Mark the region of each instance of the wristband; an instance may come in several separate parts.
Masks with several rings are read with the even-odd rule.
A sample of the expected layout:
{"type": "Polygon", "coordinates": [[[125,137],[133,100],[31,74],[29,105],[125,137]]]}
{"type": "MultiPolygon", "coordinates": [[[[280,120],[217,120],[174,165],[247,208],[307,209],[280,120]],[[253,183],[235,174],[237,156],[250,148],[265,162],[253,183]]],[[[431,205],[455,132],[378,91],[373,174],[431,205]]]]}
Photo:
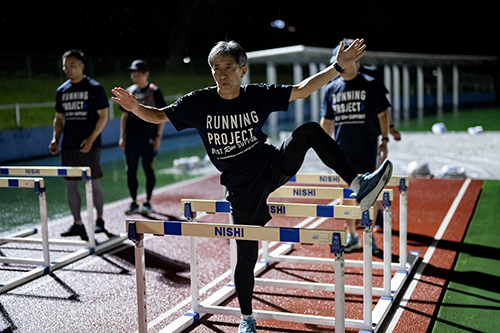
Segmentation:
{"type": "Polygon", "coordinates": [[[389,142],[389,138],[388,137],[384,137],[383,136],[382,141],[386,141],[389,142]]]}
{"type": "Polygon", "coordinates": [[[346,70],[341,67],[340,66],[336,60],[333,65],[336,71],[340,74],[341,74],[346,70]]]}
{"type": "Polygon", "coordinates": [[[390,128],[394,128],[394,124],[392,124],[391,123],[390,128]]]}

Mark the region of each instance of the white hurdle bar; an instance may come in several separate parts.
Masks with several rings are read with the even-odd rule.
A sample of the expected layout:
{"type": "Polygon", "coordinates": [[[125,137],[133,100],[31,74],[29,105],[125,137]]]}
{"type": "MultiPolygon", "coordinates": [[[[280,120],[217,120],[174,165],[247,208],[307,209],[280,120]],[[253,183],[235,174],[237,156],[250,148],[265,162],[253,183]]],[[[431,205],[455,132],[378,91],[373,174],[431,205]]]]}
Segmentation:
{"type": "MultiPolygon", "coordinates": [[[[87,224],[89,241],[72,240],[50,239],[48,244],[61,245],[70,245],[83,246],[92,248],[96,247],[94,230],[93,209],[93,200],[91,179],[91,170],[89,166],[71,167],[30,166],[0,166],[0,176],[12,176],[45,177],[81,177],[85,183],[87,210],[87,224]]],[[[32,243],[43,242],[43,239],[23,239],[23,237],[15,236],[5,237],[0,239],[0,242],[15,242],[32,243]]]]}
{"type": "MultiPolygon", "coordinates": [[[[346,319],[345,325],[350,328],[369,329],[379,324],[379,321],[373,322],[372,309],[372,235],[369,220],[374,218],[374,211],[373,207],[362,213],[359,206],[325,205],[290,203],[268,203],[268,208],[271,215],[277,215],[307,217],[318,217],[344,219],[349,218],[361,218],[366,226],[364,234],[364,256],[365,260],[363,265],[364,287],[344,286],[344,292],[348,290],[351,293],[363,294],[363,320],[346,319]]],[[[222,213],[230,213],[230,202],[221,200],[205,200],[183,199],[185,217],[190,219],[194,216],[193,212],[222,213]]],[[[256,285],[314,290],[332,290],[336,288],[336,284],[330,284],[307,282],[297,282],[281,280],[273,280],[257,278],[255,280],[256,285]]],[[[385,298],[378,302],[378,304],[383,304],[384,311],[378,311],[377,313],[384,312],[390,306],[392,299],[385,298]]],[[[328,265],[335,264],[332,260],[328,259],[328,265]]],[[[282,256],[282,252],[271,256],[282,256]]],[[[313,264],[317,264],[307,261],[306,263],[313,264]]],[[[380,319],[380,314],[375,317],[380,319]]],[[[390,275],[390,267],[388,270],[390,275]]]]}
{"type": "MultiPolygon", "coordinates": [[[[144,220],[126,220],[129,237],[135,244],[136,272],[138,300],[139,333],[147,333],[147,318],[145,284],[144,234],[190,236],[191,256],[191,288],[193,313],[186,314],[164,329],[162,332],[180,332],[208,313],[240,316],[240,310],[238,309],[214,305],[208,300],[202,304],[199,300],[198,260],[197,249],[197,237],[206,237],[230,239],[261,240],[313,244],[321,244],[330,245],[336,258],[335,271],[335,302],[335,317],[317,316],[269,311],[255,310],[254,314],[256,318],[335,326],[336,332],[344,332],[346,323],[345,314],[344,272],[343,257],[343,249],[346,239],[345,230],[327,230],[254,226],[244,225],[201,223],[167,221],[163,222],[144,220]]],[[[231,294],[234,294],[234,285],[231,289],[231,294]]]]}
{"type": "MultiPolygon", "coordinates": [[[[399,210],[400,220],[399,227],[400,225],[399,260],[399,264],[392,263],[392,269],[403,270],[408,270],[407,235],[407,188],[409,185],[409,176],[404,176],[392,175],[387,185],[388,186],[398,186],[400,194],[400,201],[399,210]]],[[[338,175],[334,174],[314,174],[298,173],[289,181],[290,183],[336,185],[347,186],[349,185],[338,175]]]]}
{"type": "Polygon", "coordinates": [[[48,237],[47,211],[46,200],[46,190],[43,178],[28,178],[2,177],[0,180],[0,188],[32,188],[39,196],[40,217],[41,223],[43,259],[29,259],[14,257],[8,257],[0,256],[0,263],[18,263],[34,265],[42,265],[48,267],[50,264],[50,259],[48,237]]]}
{"type": "MultiPolygon", "coordinates": [[[[384,253],[383,262],[372,261],[372,269],[383,269],[383,277],[384,281],[383,288],[373,288],[373,295],[392,297],[391,280],[392,276],[391,271],[392,265],[394,265],[394,269],[398,269],[400,264],[391,264],[392,257],[391,226],[392,221],[391,204],[393,197],[393,191],[390,189],[385,189],[376,200],[383,201],[384,209],[384,253]]],[[[332,187],[287,186],[282,186],[269,195],[270,197],[293,198],[322,199],[351,199],[350,195],[354,192],[350,188],[332,187]]],[[[332,265],[332,259],[328,258],[302,257],[286,255],[272,256],[268,254],[268,242],[262,242],[263,254],[263,260],[270,262],[287,262],[332,265]]],[[[351,267],[364,268],[364,260],[345,260],[345,265],[351,267]]],[[[356,293],[360,294],[363,293],[363,286],[348,286],[346,288],[346,292],[356,293]]]]}

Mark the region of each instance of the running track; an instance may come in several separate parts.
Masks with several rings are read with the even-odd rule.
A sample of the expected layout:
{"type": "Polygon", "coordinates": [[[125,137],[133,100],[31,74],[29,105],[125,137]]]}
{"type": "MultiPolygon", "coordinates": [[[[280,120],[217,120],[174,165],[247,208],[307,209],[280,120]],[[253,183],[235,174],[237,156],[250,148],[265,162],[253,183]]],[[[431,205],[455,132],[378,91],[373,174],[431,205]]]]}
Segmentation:
{"type": "MultiPolygon", "coordinates": [[[[129,241],[109,253],[90,256],[0,296],[0,332],[134,332],[137,328],[136,290],[133,247],[129,241]]],[[[411,178],[408,190],[408,250],[421,252],[417,268],[385,324],[386,332],[427,332],[445,288],[447,278],[452,267],[482,186],[482,181],[422,179],[411,178]]],[[[187,238],[171,236],[158,237],[148,236],[145,241],[147,273],[148,332],[158,332],[172,321],[190,310],[189,271],[189,246],[187,238]]],[[[328,315],[333,315],[334,294],[327,292],[290,290],[267,287],[255,287],[254,308],[259,309],[328,315]]],[[[157,190],[153,199],[155,212],[148,218],[161,220],[180,218],[182,211],[181,198],[222,199],[224,195],[217,176],[207,176],[157,190]]],[[[230,281],[228,240],[203,238],[199,240],[201,298],[205,298],[230,281]]],[[[333,267],[279,263],[272,265],[262,276],[308,281],[333,282],[333,267]]],[[[273,321],[257,320],[259,332],[332,332],[334,328],[273,321]]],[[[239,322],[235,317],[213,315],[201,321],[188,332],[235,332],[239,322]]],[[[124,232],[126,216],[122,213],[129,201],[120,201],[105,206],[105,219],[111,235],[124,232]]],[[[316,223],[319,228],[342,229],[342,221],[330,219],[321,223],[316,219],[277,217],[268,224],[274,226],[309,226],[316,223]]],[[[362,297],[346,294],[346,317],[362,319],[362,297]]],[[[399,214],[398,194],[392,206],[393,225],[392,260],[397,262],[399,214]]],[[[296,246],[293,254],[330,257],[329,247],[316,246],[296,246]]],[[[27,268],[0,265],[0,282],[22,273],[27,268]]],[[[360,269],[346,267],[346,283],[362,285],[362,277],[360,269]]],[[[50,237],[56,237],[72,222],[67,218],[50,224],[50,237]]],[[[199,221],[228,223],[228,215],[200,215],[199,221]]],[[[11,251],[28,255],[38,252],[25,247],[19,248],[2,246],[2,252],[11,251]]],[[[374,270],[373,285],[382,287],[382,272],[374,270]]],[[[70,248],[54,247],[53,258],[67,254],[70,248]]],[[[346,254],[346,259],[361,259],[362,252],[346,254]]],[[[377,245],[382,246],[382,234],[375,234],[377,245]]],[[[105,241],[107,236],[99,233],[96,240],[105,241]]],[[[228,302],[229,306],[238,307],[234,299],[228,302]]],[[[320,200],[314,203],[328,203],[320,200]]]]}

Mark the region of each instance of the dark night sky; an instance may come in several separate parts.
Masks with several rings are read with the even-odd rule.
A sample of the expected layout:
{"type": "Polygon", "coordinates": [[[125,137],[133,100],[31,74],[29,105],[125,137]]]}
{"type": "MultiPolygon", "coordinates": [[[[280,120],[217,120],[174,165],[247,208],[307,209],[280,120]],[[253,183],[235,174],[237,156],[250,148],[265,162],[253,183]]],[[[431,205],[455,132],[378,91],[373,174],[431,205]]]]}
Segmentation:
{"type": "Polygon", "coordinates": [[[220,39],[233,39],[241,43],[247,51],[301,44],[310,46],[333,47],[344,37],[364,37],[370,50],[425,53],[498,55],[498,39],[492,31],[498,32],[496,10],[483,5],[481,1],[462,3],[455,1],[318,1],[312,0],[291,2],[267,0],[240,1],[217,0],[137,1],[72,1],[47,3],[4,0],[1,5],[0,38],[0,53],[50,53],[61,54],[69,48],[79,48],[88,54],[119,54],[155,56],[205,56],[213,45],[220,39]],[[282,29],[272,28],[269,22],[280,19],[285,22],[286,27],[282,29]]]}

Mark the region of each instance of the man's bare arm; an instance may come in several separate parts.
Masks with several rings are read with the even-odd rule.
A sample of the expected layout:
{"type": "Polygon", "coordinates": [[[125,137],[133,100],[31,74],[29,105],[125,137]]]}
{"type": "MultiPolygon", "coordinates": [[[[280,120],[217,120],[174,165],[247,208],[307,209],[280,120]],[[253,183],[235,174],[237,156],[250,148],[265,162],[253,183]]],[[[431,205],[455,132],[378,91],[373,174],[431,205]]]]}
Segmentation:
{"type": "Polygon", "coordinates": [[[112,89],[112,93],[116,96],[111,98],[118,103],[126,110],[132,112],[145,121],[152,123],[158,124],[169,121],[169,120],[164,111],[157,108],[140,104],[137,98],[128,92],[124,89],[119,87],[112,89]]]}

